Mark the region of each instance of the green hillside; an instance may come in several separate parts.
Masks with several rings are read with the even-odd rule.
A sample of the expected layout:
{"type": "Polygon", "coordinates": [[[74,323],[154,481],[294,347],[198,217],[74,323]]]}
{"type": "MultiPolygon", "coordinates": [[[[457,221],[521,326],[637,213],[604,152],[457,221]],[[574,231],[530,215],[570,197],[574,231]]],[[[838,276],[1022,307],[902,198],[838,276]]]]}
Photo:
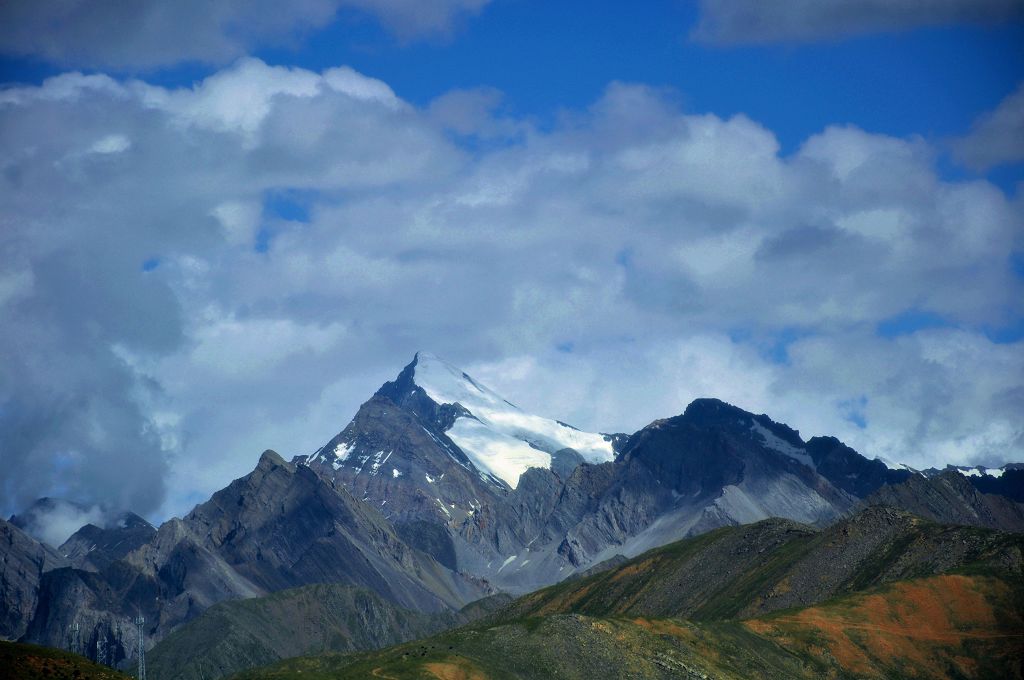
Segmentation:
{"type": "Polygon", "coordinates": [[[1024,661],[1024,536],[969,527],[937,525],[889,508],[870,508],[821,532],[782,519],[723,529],[653,550],[602,572],[528,594],[474,624],[374,652],[295,658],[239,674],[238,680],[274,680],[366,678],[468,680],[519,678],[720,678],[724,679],[857,678],[1021,678],[1024,661]]]}
{"type": "Polygon", "coordinates": [[[290,657],[301,655],[374,649],[421,637],[474,620],[509,602],[508,596],[499,596],[472,603],[459,613],[427,614],[401,609],[372,591],[344,585],[321,584],[280,591],[265,597],[221,602],[160,642],[147,656],[150,680],[199,680],[225,676],[240,670],[290,657]]]}
{"type": "Polygon", "coordinates": [[[474,625],[376,652],[292,659],[237,675],[235,680],[343,680],[367,678],[463,680],[635,678],[715,678],[725,680],[766,680],[834,678],[948,678],[999,679],[1020,678],[1024,646],[1022,583],[993,576],[957,575],[904,581],[821,605],[744,621],[692,622],[678,619],[628,618],[598,618],[575,614],[557,614],[490,625],[474,625]]]}
{"type": "Polygon", "coordinates": [[[504,620],[569,612],[601,617],[616,616],[676,617],[694,620],[713,620],[754,617],[783,609],[806,606],[889,582],[950,572],[971,565],[1017,564],[1024,549],[1024,536],[971,527],[939,525],[890,508],[872,507],[821,532],[786,520],[771,519],[749,525],[725,528],[649,551],[619,566],[579,580],[566,581],[519,598],[498,616],[504,620]]]}
{"type": "Polygon", "coordinates": [[[0,641],[0,680],[126,680],[130,677],[107,667],[92,662],[84,657],[66,651],[28,644],[0,641]]]}

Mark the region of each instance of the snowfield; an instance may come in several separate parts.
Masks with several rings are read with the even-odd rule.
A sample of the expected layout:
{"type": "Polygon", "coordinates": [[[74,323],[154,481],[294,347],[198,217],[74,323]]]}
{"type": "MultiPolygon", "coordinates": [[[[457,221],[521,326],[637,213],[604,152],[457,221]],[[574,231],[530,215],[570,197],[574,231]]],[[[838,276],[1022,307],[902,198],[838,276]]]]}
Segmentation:
{"type": "Polygon", "coordinates": [[[551,453],[566,448],[574,448],[587,462],[598,463],[614,460],[614,453],[610,440],[601,434],[584,432],[550,419],[526,413],[455,367],[429,353],[419,352],[413,380],[437,404],[460,404],[474,417],[460,416],[446,433],[482,473],[493,475],[515,488],[522,473],[530,467],[551,468],[551,453]]]}

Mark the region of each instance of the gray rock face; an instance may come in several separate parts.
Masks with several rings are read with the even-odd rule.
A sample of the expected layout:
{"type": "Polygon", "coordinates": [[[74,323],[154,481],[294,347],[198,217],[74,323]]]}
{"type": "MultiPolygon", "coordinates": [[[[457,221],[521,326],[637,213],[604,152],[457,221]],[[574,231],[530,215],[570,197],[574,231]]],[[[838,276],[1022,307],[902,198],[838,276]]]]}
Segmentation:
{"type": "MultiPolygon", "coordinates": [[[[657,546],[718,527],[753,522],[770,517],[781,517],[821,526],[842,517],[858,500],[818,474],[799,434],[763,416],[756,416],[715,400],[698,400],[681,416],[654,422],[622,443],[617,461],[600,465],[578,465],[564,481],[550,470],[529,470],[512,493],[470,519],[461,528],[460,536],[488,559],[467,569],[482,569],[488,580],[514,591],[532,590],[619,554],[631,556],[657,546]]],[[[466,549],[459,555],[472,562],[473,555],[466,549]]]]}
{"type": "Polygon", "coordinates": [[[979,492],[968,478],[956,471],[948,470],[931,477],[914,475],[902,484],[886,486],[879,489],[864,502],[869,505],[884,505],[902,509],[924,518],[941,523],[967,525],[1014,532],[1024,532],[1024,504],[1018,503],[1004,496],[979,492]]]}
{"type": "Polygon", "coordinates": [[[296,459],[349,491],[355,496],[375,505],[386,518],[396,523],[414,520],[428,520],[443,524],[462,522],[475,509],[502,496],[509,490],[500,480],[482,476],[458,447],[439,428],[437,421],[445,422],[441,411],[453,413],[458,409],[425,408],[421,402],[429,399],[419,391],[399,400],[412,406],[401,406],[386,395],[394,392],[383,389],[362,406],[346,428],[311,457],[296,459]]]}
{"type": "Polygon", "coordinates": [[[66,564],[65,560],[51,548],[33,539],[10,522],[0,519],[0,639],[16,639],[24,634],[29,620],[36,608],[40,581],[44,572],[66,564]]]}
{"type": "Polygon", "coordinates": [[[136,635],[132,620],[140,613],[146,618],[150,644],[220,601],[260,596],[281,589],[318,583],[352,585],[372,590],[387,601],[414,611],[435,612],[454,610],[491,592],[486,584],[451,571],[426,554],[405,544],[376,509],[354,498],[345,488],[335,488],[308,467],[295,467],[268,450],[254,471],[218,492],[184,518],[164,523],[146,544],[94,571],[66,567],[49,571],[39,579],[39,597],[24,637],[27,641],[71,649],[71,625],[77,621],[82,631],[81,652],[93,659],[115,666],[133,655],[136,635]]]}
{"type": "Polygon", "coordinates": [[[124,512],[114,519],[111,526],[104,528],[89,523],[77,531],[59,548],[59,552],[66,557],[72,566],[89,571],[98,571],[112,562],[122,558],[149,541],[156,534],[156,529],[145,520],[134,513],[124,512]]]}
{"type": "Polygon", "coordinates": [[[890,469],[880,460],[869,460],[834,437],[814,437],[808,441],[806,447],[820,474],[825,477],[835,486],[859,498],[866,497],[884,485],[902,483],[914,475],[907,469],[896,470],[890,469]]]}

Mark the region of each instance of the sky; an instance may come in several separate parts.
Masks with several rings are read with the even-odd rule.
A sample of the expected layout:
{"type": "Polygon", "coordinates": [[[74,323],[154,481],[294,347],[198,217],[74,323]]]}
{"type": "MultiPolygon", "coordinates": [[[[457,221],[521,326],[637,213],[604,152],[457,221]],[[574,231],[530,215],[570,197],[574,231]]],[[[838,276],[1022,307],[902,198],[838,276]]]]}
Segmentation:
{"type": "Polygon", "coordinates": [[[361,403],[423,349],[447,359],[527,410],[600,432],[633,432],[655,419],[679,414],[693,398],[712,395],[815,435],[835,435],[864,454],[918,466],[1024,462],[1024,0],[671,0],[649,3],[507,0],[360,0],[121,2],[9,0],[0,7],[0,506],[6,517],[42,495],[133,510],[155,521],[181,514],[251,468],[267,447],[289,456],[313,451],[345,427],[361,403]]]}

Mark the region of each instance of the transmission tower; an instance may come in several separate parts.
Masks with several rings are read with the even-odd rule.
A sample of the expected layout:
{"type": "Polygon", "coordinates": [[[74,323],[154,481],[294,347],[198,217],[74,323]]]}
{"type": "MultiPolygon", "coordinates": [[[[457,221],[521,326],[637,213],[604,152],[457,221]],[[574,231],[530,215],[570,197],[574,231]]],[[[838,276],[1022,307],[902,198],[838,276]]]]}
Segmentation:
{"type": "Polygon", "coordinates": [[[144,641],[144,626],[145,620],[143,616],[139,615],[135,620],[138,632],[138,680],[146,680],[145,652],[144,641]]]}
{"type": "Polygon", "coordinates": [[[80,638],[80,624],[76,621],[74,621],[70,629],[71,633],[71,651],[77,654],[82,654],[80,638]]]}

